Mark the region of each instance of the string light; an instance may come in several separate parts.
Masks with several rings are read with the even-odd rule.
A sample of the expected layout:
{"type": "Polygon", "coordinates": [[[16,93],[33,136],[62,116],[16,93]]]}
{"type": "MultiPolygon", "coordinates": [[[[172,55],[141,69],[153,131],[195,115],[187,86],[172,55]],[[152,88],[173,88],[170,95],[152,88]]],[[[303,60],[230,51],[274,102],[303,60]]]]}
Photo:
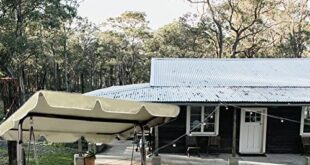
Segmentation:
{"type": "Polygon", "coordinates": [[[171,146],[176,147],[176,144],[175,143],[171,146]]]}
{"type": "MultiPolygon", "coordinates": [[[[169,143],[158,148],[154,150],[154,153],[158,152],[158,151],[167,147],[174,143],[175,143],[181,139],[186,136],[192,136],[192,135],[191,131],[189,134],[186,133],[176,138],[169,143]]],[[[203,123],[200,123],[196,125],[192,128],[189,130],[192,131],[202,125],[211,115],[216,112],[217,109],[218,111],[218,107],[219,106],[215,107],[213,111],[209,114],[207,115],[209,116],[206,116],[203,122],[203,123]]]]}
{"type": "MultiPolygon", "coordinates": [[[[277,116],[263,113],[261,112],[262,113],[257,113],[262,115],[265,116],[270,117],[272,118],[282,120],[280,119],[285,120],[291,122],[300,124],[302,122],[295,120],[291,119],[277,116]]],[[[229,106],[233,106],[233,107],[241,109],[241,108],[246,110],[251,111],[251,109],[246,108],[237,106],[232,104],[229,104],[229,106]]],[[[308,125],[310,125],[310,124],[306,124],[308,125]]],[[[226,105],[228,105],[227,103],[226,105]]],[[[303,123],[305,124],[307,123],[303,123]]]]}
{"type": "MultiPolygon", "coordinates": [[[[250,114],[254,113],[249,109],[230,104],[226,104],[221,102],[207,117],[206,115],[204,122],[202,122],[198,124],[189,131],[191,131],[197,128],[199,128],[197,127],[203,125],[207,124],[205,122],[210,116],[210,118],[214,116],[212,114],[217,110],[219,105],[224,105],[226,110],[230,109],[229,108],[228,106],[232,106],[232,107],[241,109],[242,108],[246,110],[250,111],[250,114]]],[[[300,124],[301,122],[296,120],[290,119],[268,114],[261,112],[257,112],[255,113],[260,114],[269,117],[273,118],[278,119],[282,122],[280,123],[284,123],[284,120],[295,123],[299,123],[300,124]]],[[[165,145],[160,147],[153,152],[158,152],[158,151],[171,145],[171,143],[173,147],[177,141],[178,141],[187,135],[190,136],[192,136],[192,133],[186,134],[186,133],[182,135],[175,139],[169,143],[165,145]]],[[[306,123],[303,124],[308,125],[310,125],[310,124],[306,123]]]]}

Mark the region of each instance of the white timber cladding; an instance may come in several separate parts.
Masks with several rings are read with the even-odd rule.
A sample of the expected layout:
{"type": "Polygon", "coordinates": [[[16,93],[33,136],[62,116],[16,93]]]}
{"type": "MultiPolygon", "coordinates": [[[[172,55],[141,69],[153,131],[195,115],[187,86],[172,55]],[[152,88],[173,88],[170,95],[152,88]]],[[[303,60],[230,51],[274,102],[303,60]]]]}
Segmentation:
{"type": "Polygon", "coordinates": [[[204,130],[204,122],[206,125],[208,124],[206,119],[205,116],[206,116],[205,113],[206,112],[205,108],[210,106],[199,104],[201,105],[188,105],[186,111],[186,134],[190,136],[216,136],[218,135],[219,125],[219,110],[220,112],[219,106],[213,107],[212,108],[212,114],[207,115],[208,117],[212,117],[211,116],[215,118],[214,121],[214,131],[209,132],[204,130]],[[201,109],[201,116],[200,123],[198,127],[198,129],[201,131],[195,131],[191,130],[191,109],[193,106],[202,108],[201,109]]]}
{"type": "Polygon", "coordinates": [[[262,154],[265,153],[266,145],[266,141],[267,119],[267,108],[255,108],[247,107],[245,108],[241,108],[240,125],[239,148],[239,152],[242,153],[262,154]]]}
{"type": "Polygon", "coordinates": [[[310,137],[310,106],[303,106],[302,108],[301,115],[300,130],[300,135],[304,137],[310,137]],[[308,127],[308,129],[305,129],[305,127],[308,127]]]}
{"type": "Polygon", "coordinates": [[[211,87],[218,86],[250,86],[271,87],[286,86],[295,87],[297,86],[310,87],[310,58],[294,59],[219,59],[205,59],[177,58],[153,58],[152,61],[150,85],[153,86],[198,86],[202,87],[207,86],[211,87]]]}

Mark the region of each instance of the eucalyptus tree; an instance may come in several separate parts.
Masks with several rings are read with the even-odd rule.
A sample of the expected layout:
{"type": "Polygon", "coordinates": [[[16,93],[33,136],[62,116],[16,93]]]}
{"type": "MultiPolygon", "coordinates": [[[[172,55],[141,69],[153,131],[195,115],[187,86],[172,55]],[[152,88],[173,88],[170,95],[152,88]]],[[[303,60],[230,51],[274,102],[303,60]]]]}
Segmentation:
{"type": "Polygon", "coordinates": [[[309,0],[280,0],[277,13],[275,13],[274,18],[279,20],[280,23],[277,29],[274,29],[274,32],[283,36],[277,41],[279,42],[278,49],[278,53],[285,57],[293,57],[298,58],[305,57],[310,55],[310,11],[309,0]]]}
{"type": "Polygon", "coordinates": [[[116,80],[114,82],[110,81],[109,85],[120,84],[120,85],[136,83],[143,82],[147,79],[146,72],[146,68],[147,62],[149,58],[145,54],[144,42],[151,36],[150,31],[146,17],[145,13],[137,12],[132,12],[128,11],[115,18],[111,18],[104,22],[101,28],[103,29],[100,35],[100,43],[104,49],[108,51],[102,52],[102,55],[106,56],[108,68],[110,76],[109,80],[116,80]]]}
{"type": "Polygon", "coordinates": [[[213,57],[215,56],[212,44],[208,38],[205,29],[197,24],[198,21],[196,15],[190,14],[186,14],[178,20],[163,26],[157,30],[153,33],[153,37],[146,43],[149,52],[153,52],[153,56],[164,57],[179,57],[183,58],[188,57],[194,58],[213,57]]]}
{"type": "Polygon", "coordinates": [[[83,93],[86,91],[97,89],[102,87],[103,85],[102,67],[105,63],[105,59],[101,58],[100,54],[98,52],[100,48],[98,36],[100,32],[99,28],[88,20],[84,18],[76,20],[75,25],[73,29],[74,33],[70,36],[69,40],[69,45],[68,45],[70,57],[69,59],[70,63],[69,66],[70,70],[69,71],[71,79],[70,82],[74,91],[79,91],[83,93]]]}
{"type": "MultiPolygon", "coordinates": [[[[45,40],[42,34],[46,31],[52,31],[60,28],[61,23],[67,20],[73,19],[76,15],[76,6],[77,4],[75,0],[58,0],[54,1],[48,0],[0,0],[0,72],[7,76],[12,77],[15,81],[17,78],[20,86],[14,86],[16,92],[20,88],[20,102],[23,103],[26,98],[26,92],[35,86],[31,82],[32,79],[39,83],[39,74],[38,69],[46,67],[45,63],[45,59],[46,52],[44,48],[44,44],[45,40]]],[[[15,148],[14,143],[13,145],[9,144],[9,145],[10,165],[16,163],[14,156],[10,154],[15,148]]],[[[4,107],[10,110],[10,114],[16,110],[17,108],[4,107]]],[[[44,77],[41,82],[46,81],[44,77]]],[[[42,74],[45,77],[46,72],[42,74]]],[[[15,100],[11,100],[13,104],[15,100]]]]}
{"type": "MultiPolygon", "coordinates": [[[[31,0],[27,1],[17,0],[13,1],[9,0],[2,0],[0,4],[1,11],[0,22],[1,33],[0,36],[0,42],[4,47],[4,51],[2,51],[1,58],[6,59],[0,63],[2,70],[12,77],[18,77],[19,79],[22,96],[22,100],[25,101],[25,77],[27,77],[26,72],[28,66],[32,66],[40,57],[39,56],[43,54],[42,43],[44,42],[44,38],[42,35],[44,31],[53,31],[60,28],[62,23],[67,20],[69,20],[76,16],[76,6],[77,4],[75,0],[54,1],[46,0],[31,0]]],[[[31,75],[32,70],[28,71],[31,75]]]]}
{"type": "Polygon", "coordinates": [[[307,7],[308,0],[277,0],[273,1],[269,0],[225,0],[221,1],[203,0],[187,0],[192,3],[196,3],[203,6],[204,11],[201,18],[201,24],[205,26],[207,32],[209,28],[209,39],[214,42],[217,49],[216,53],[219,54],[223,53],[224,56],[233,58],[238,57],[244,57],[248,58],[257,57],[305,57],[309,52],[309,7],[307,7]]]}

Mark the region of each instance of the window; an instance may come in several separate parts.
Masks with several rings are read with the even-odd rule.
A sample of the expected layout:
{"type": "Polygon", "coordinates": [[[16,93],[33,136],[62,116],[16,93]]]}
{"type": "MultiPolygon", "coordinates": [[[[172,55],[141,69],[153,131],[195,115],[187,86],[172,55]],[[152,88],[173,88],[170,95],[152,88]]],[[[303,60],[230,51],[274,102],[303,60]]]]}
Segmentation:
{"type": "Polygon", "coordinates": [[[214,136],[218,135],[218,129],[219,115],[219,111],[218,107],[210,106],[188,106],[187,109],[187,134],[194,136],[214,136]]]}
{"type": "Polygon", "coordinates": [[[245,122],[248,123],[253,123],[257,122],[260,123],[261,121],[261,114],[259,113],[248,111],[246,111],[245,114],[245,122]]]}
{"type": "Polygon", "coordinates": [[[302,110],[301,121],[301,129],[300,134],[303,136],[310,136],[310,106],[304,106],[302,110]]]}

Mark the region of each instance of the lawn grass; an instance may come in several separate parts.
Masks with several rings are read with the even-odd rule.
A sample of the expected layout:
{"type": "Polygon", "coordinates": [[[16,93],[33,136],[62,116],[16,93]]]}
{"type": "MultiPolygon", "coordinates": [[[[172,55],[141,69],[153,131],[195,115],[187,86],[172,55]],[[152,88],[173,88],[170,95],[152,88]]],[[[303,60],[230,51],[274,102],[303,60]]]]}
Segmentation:
{"type": "MultiPolygon", "coordinates": [[[[70,147],[66,147],[65,145],[42,144],[36,144],[36,152],[38,160],[38,164],[41,165],[73,165],[73,158],[75,152],[76,154],[76,149],[70,147]]],[[[8,159],[7,148],[5,147],[0,147],[0,165],[7,165],[8,159]]],[[[36,165],[36,161],[34,157],[34,154],[33,145],[31,145],[29,157],[29,165],[36,165]]],[[[26,160],[27,162],[28,154],[28,145],[25,145],[24,147],[26,154],[26,160]]]]}
{"type": "MultiPolygon", "coordinates": [[[[53,154],[49,153],[51,154],[42,155],[39,157],[39,161],[38,161],[40,165],[73,165],[73,154],[67,153],[55,153],[53,154]]],[[[36,165],[36,161],[32,158],[30,161],[29,165],[36,165]]]]}
{"type": "Polygon", "coordinates": [[[3,147],[0,146],[0,165],[7,165],[8,163],[8,155],[7,148],[3,147]]]}

